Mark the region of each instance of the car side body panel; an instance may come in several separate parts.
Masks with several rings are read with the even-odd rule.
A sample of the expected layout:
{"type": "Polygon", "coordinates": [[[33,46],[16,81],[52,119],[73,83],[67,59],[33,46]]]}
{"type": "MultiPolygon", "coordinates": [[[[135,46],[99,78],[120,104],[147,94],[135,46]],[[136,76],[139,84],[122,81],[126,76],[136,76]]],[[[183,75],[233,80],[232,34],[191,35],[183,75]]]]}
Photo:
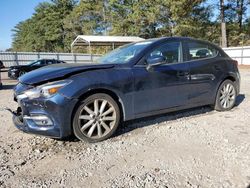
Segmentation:
{"type": "Polygon", "coordinates": [[[88,92],[95,90],[106,90],[110,91],[116,95],[119,99],[119,101],[123,109],[123,116],[124,120],[134,119],[133,101],[133,97],[134,93],[133,94],[134,86],[133,73],[130,68],[122,68],[121,67],[117,68],[107,69],[103,70],[103,69],[92,71],[76,74],[69,79],[75,80],[67,87],[73,88],[70,90],[66,87],[60,90],[61,94],[66,96],[69,98],[74,98],[80,100],[83,95],[88,92]]]}
{"type": "Polygon", "coordinates": [[[178,64],[173,64],[158,66],[160,67],[155,67],[153,71],[146,70],[146,67],[136,67],[133,69],[135,82],[134,100],[135,110],[135,116],[141,116],[145,113],[148,114],[148,113],[165,109],[177,107],[186,105],[188,94],[189,72],[188,68],[185,63],[176,63],[178,64]]]}
{"type": "Polygon", "coordinates": [[[220,48],[208,43],[218,50],[219,54],[215,57],[192,60],[188,59],[187,48],[185,44],[190,41],[198,41],[193,39],[173,37],[156,40],[140,53],[132,60],[123,64],[94,64],[80,65],[82,64],[50,66],[33,71],[21,77],[18,84],[15,89],[15,95],[19,95],[30,88],[60,80],[72,81],[69,84],[61,88],[56,95],[48,99],[40,98],[27,101],[21,101],[23,111],[27,116],[31,113],[44,114],[50,117],[55,122],[55,126],[48,132],[34,128],[32,122],[26,131],[53,137],[65,137],[72,133],[72,118],[74,115],[74,110],[77,106],[88,94],[92,94],[96,91],[110,92],[115,95],[121,109],[124,121],[131,120],[137,118],[201,106],[214,104],[217,91],[221,83],[228,78],[236,82],[237,94],[239,93],[240,76],[235,62],[224,53],[220,48]],[[152,69],[147,69],[147,65],[143,64],[143,60],[150,51],[168,41],[180,41],[183,46],[182,57],[178,63],[164,64],[156,66],[152,69]]]}

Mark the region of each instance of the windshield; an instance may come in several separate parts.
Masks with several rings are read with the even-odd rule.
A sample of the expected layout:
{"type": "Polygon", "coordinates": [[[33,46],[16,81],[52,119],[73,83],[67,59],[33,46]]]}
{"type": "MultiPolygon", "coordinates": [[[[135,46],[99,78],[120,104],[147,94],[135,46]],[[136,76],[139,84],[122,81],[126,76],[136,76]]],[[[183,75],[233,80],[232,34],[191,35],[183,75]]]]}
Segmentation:
{"type": "Polygon", "coordinates": [[[132,59],[154,41],[143,41],[145,42],[141,42],[129,44],[116,49],[108,53],[96,60],[97,63],[108,64],[119,64],[126,63],[132,59]]]}
{"type": "Polygon", "coordinates": [[[36,60],[31,62],[27,65],[32,65],[38,62],[38,60],[36,60]]]}

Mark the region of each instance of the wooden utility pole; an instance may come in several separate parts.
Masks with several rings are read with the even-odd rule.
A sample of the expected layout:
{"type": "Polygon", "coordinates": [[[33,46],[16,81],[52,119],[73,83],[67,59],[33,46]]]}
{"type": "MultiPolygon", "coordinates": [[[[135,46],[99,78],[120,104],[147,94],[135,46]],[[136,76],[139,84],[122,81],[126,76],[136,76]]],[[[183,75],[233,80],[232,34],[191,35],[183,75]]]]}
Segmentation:
{"type": "Polygon", "coordinates": [[[227,48],[227,42],[226,27],[225,19],[224,8],[224,0],[220,0],[220,9],[221,25],[221,47],[225,48],[226,46],[227,48]]]}

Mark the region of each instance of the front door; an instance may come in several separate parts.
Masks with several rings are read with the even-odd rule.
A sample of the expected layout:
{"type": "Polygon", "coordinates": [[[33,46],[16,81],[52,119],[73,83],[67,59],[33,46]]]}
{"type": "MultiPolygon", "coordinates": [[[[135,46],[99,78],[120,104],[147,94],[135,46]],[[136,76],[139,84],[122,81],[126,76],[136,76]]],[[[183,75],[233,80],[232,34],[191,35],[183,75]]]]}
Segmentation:
{"type": "Polygon", "coordinates": [[[134,106],[134,111],[136,116],[141,116],[145,113],[152,113],[182,106],[186,105],[188,93],[189,71],[188,63],[183,63],[182,54],[182,43],[178,41],[169,41],[159,46],[154,49],[142,59],[145,63],[137,65],[133,68],[133,73],[135,81],[134,106]],[[166,64],[155,66],[151,71],[147,70],[145,64],[147,58],[154,55],[159,55],[163,56],[166,60],[166,64]]]}

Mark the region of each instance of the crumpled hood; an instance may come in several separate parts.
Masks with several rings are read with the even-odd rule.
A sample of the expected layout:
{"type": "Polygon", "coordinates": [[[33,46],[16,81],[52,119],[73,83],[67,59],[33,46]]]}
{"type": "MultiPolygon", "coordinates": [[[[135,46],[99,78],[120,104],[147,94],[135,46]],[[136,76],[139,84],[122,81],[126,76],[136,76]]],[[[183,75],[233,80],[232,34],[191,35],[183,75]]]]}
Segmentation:
{"type": "Polygon", "coordinates": [[[30,85],[37,85],[48,82],[48,81],[52,81],[66,78],[72,75],[83,72],[88,71],[100,69],[105,69],[114,67],[114,65],[110,64],[103,64],[93,63],[85,64],[81,64],[75,63],[77,64],[61,64],[46,66],[30,72],[20,77],[19,78],[19,82],[30,85]]]}

